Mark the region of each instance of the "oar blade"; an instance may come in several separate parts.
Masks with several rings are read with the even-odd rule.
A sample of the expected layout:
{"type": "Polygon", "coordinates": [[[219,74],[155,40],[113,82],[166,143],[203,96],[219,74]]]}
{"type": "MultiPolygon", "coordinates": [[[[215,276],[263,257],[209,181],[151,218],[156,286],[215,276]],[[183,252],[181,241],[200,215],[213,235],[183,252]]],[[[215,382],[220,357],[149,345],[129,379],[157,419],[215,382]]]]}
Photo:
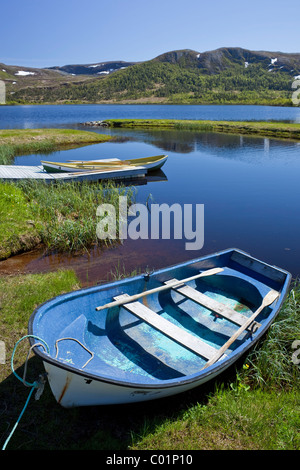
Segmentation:
{"type": "Polygon", "coordinates": [[[270,290],[266,296],[264,297],[263,304],[265,306],[271,305],[279,296],[280,295],[279,292],[278,292],[274,290],[270,290]]]}

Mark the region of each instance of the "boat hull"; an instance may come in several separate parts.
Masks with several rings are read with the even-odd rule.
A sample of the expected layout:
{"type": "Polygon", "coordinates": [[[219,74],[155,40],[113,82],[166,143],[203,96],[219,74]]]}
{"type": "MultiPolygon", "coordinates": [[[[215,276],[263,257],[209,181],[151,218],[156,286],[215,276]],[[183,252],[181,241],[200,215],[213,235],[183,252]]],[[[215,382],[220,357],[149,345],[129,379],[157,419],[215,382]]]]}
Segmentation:
{"type": "Polygon", "coordinates": [[[170,387],[161,387],[157,386],[153,388],[132,386],[129,385],[103,381],[98,378],[91,379],[90,375],[78,374],[45,362],[44,367],[47,374],[47,378],[52,392],[58,404],[65,408],[69,408],[87,406],[94,406],[124,404],[143,402],[164,398],[186,392],[200,386],[216,377],[230,366],[230,362],[226,362],[221,369],[208,374],[190,382],[176,384],[170,387]]]}
{"type": "Polygon", "coordinates": [[[197,387],[214,378],[233,364],[261,338],[277,315],[288,291],[291,275],[287,272],[258,260],[239,250],[231,249],[152,273],[65,294],[49,301],[37,308],[29,320],[28,330],[32,347],[40,338],[49,346],[48,353],[40,346],[34,347],[34,353],[43,361],[51,389],[58,403],[64,407],[116,404],[146,401],[171,396],[197,387]],[[270,290],[276,290],[280,297],[269,306],[263,309],[261,313],[217,361],[208,367],[206,355],[218,350],[260,306],[263,299],[270,290]],[[137,302],[129,302],[97,311],[95,307],[102,306],[125,293],[132,295],[157,290],[137,302]],[[162,291],[161,287],[174,278],[185,282],[176,287],[162,291]],[[153,312],[146,321],[134,311],[137,307],[148,315],[153,312]],[[204,351],[203,355],[192,343],[200,338],[204,351]],[[221,272],[205,277],[215,267],[221,272]],[[194,275],[198,277],[201,272],[202,279],[190,280],[194,275]],[[178,329],[183,336],[178,338],[175,334],[178,329]],[[154,324],[151,315],[155,317],[159,324],[154,324]],[[165,323],[171,327],[164,329],[165,323]]]}
{"type": "Polygon", "coordinates": [[[165,163],[167,159],[167,155],[159,155],[161,156],[128,160],[123,161],[118,159],[112,159],[88,161],[74,161],[65,163],[41,161],[41,162],[45,171],[52,173],[59,172],[57,173],[65,172],[69,173],[71,172],[94,171],[106,171],[116,169],[129,170],[136,167],[141,167],[143,170],[152,171],[160,169],[165,163]]]}

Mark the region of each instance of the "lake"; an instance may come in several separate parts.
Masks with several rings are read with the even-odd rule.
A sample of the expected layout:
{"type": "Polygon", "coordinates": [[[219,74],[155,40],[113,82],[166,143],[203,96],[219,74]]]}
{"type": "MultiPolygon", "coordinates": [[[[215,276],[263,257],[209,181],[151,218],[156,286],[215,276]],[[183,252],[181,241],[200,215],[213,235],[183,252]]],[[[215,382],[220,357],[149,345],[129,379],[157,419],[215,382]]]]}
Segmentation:
{"type": "Polygon", "coordinates": [[[178,119],[216,120],[259,121],[282,121],[300,123],[300,107],[247,106],[239,105],[117,105],[52,105],[0,106],[0,129],[9,128],[63,127],[70,126],[79,123],[94,120],[103,120],[113,118],[178,119]]]}
{"type": "MultiPolygon", "coordinates": [[[[57,152],[50,156],[36,155],[23,156],[15,159],[15,164],[37,165],[43,159],[58,161],[77,159],[94,159],[104,157],[126,159],[167,153],[169,157],[157,178],[142,185],[137,185],[137,202],[146,203],[189,204],[194,207],[198,204],[204,204],[204,246],[197,250],[186,250],[186,239],[156,240],[147,239],[125,240],[123,245],[108,250],[93,249],[90,253],[79,256],[44,255],[39,252],[17,256],[0,263],[0,272],[39,272],[69,266],[75,269],[84,284],[104,281],[112,270],[132,272],[135,268],[141,271],[156,269],[232,247],[240,248],[265,261],[288,270],[295,276],[300,275],[300,252],[299,248],[300,230],[300,187],[299,183],[300,165],[300,143],[288,141],[255,137],[190,131],[114,129],[98,129],[94,132],[104,132],[125,137],[122,143],[111,142],[57,152]]],[[[255,106],[167,106],[93,105],[63,106],[20,106],[0,107],[0,128],[73,127],[91,130],[78,124],[86,121],[104,119],[112,117],[145,118],[254,120],[282,120],[300,123],[300,109],[255,106]]]]}

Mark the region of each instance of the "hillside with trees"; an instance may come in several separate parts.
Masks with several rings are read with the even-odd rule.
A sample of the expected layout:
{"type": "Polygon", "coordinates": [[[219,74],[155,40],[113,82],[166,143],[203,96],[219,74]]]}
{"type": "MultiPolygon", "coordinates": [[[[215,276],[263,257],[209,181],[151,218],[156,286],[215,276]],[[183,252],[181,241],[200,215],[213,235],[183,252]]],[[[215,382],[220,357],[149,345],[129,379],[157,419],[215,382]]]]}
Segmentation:
{"type": "Polygon", "coordinates": [[[7,100],[16,103],[152,103],[213,104],[258,104],[291,105],[292,83],[300,74],[300,54],[289,54],[265,52],[253,52],[238,48],[223,48],[215,51],[207,52],[202,54],[191,50],[174,51],[163,54],[152,60],[131,65],[123,69],[119,69],[106,76],[91,76],[78,73],[77,80],[54,81],[46,86],[41,83],[32,86],[20,87],[9,96],[7,100]]]}

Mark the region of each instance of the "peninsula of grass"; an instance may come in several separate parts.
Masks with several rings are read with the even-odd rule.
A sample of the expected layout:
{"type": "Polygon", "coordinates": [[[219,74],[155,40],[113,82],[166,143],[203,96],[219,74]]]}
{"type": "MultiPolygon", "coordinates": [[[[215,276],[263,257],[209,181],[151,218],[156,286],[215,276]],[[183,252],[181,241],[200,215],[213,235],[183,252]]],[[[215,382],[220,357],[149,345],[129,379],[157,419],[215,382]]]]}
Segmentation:
{"type": "Polygon", "coordinates": [[[294,140],[300,141],[300,124],[296,123],[274,122],[254,121],[256,122],[228,121],[191,120],[176,120],[154,119],[111,119],[104,121],[108,126],[113,127],[153,129],[171,129],[226,133],[255,135],[265,137],[269,137],[294,140]]]}
{"type": "Polygon", "coordinates": [[[6,129],[0,131],[0,164],[12,164],[15,156],[24,155],[31,153],[48,153],[63,149],[104,142],[112,139],[110,136],[93,132],[69,129],[6,129]]]}
{"type": "MultiPolygon", "coordinates": [[[[170,398],[128,405],[73,408],[66,410],[57,404],[47,382],[41,398],[37,401],[32,397],[15,431],[7,444],[6,450],[103,450],[115,452],[150,450],[186,451],[199,450],[300,450],[300,394],[299,390],[300,372],[299,364],[292,360],[294,341],[300,338],[300,285],[295,283],[277,318],[265,336],[248,355],[215,381],[193,390],[170,398]]],[[[11,372],[11,355],[16,342],[26,334],[29,317],[38,305],[55,296],[79,288],[80,284],[74,272],[67,270],[41,274],[31,274],[0,277],[0,296],[1,310],[0,323],[1,339],[5,345],[6,358],[0,369],[0,449],[4,444],[18,419],[30,391],[11,372]]],[[[23,340],[15,352],[14,367],[19,377],[23,377],[24,365],[29,348],[29,341],[23,340]]],[[[42,362],[32,355],[28,362],[26,380],[32,383],[44,372],[42,362]]]]}
{"type": "Polygon", "coordinates": [[[108,238],[101,240],[97,238],[96,230],[98,219],[96,214],[99,204],[112,204],[118,218],[119,195],[126,195],[130,204],[134,196],[133,188],[121,187],[112,182],[96,182],[92,184],[85,182],[80,183],[72,182],[61,182],[56,185],[37,180],[14,183],[0,183],[0,261],[13,255],[31,250],[39,246],[51,252],[72,253],[88,249],[95,245],[103,246],[115,242],[108,238]]]}

